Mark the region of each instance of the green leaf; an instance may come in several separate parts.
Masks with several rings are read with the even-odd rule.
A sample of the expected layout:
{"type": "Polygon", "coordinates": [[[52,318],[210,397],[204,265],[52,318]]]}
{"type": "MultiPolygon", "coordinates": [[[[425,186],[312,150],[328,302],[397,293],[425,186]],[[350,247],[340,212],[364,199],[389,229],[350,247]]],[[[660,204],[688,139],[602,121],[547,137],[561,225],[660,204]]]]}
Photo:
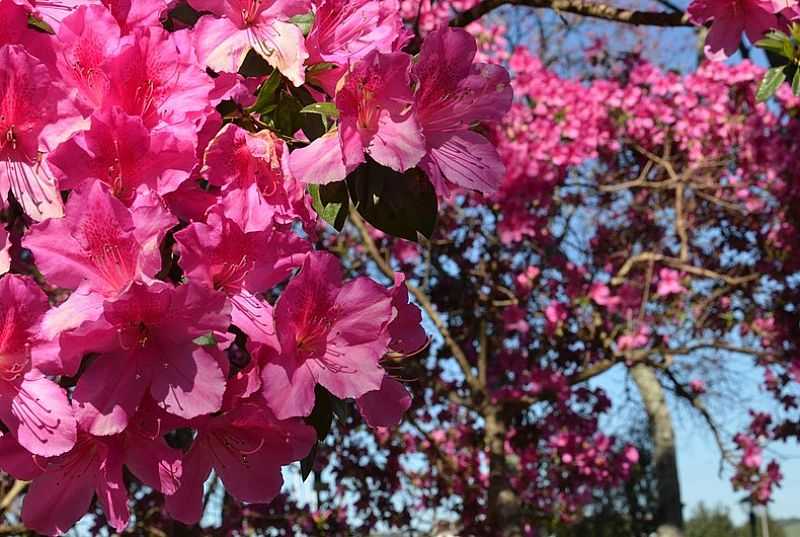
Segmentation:
{"type": "Polygon", "coordinates": [[[44,21],[37,18],[32,15],[28,15],[28,26],[38,31],[49,34],[53,35],[56,33],[49,24],[44,21]]]}
{"type": "Polygon", "coordinates": [[[255,50],[251,49],[247,54],[239,69],[239,74],[245,77],[255,77],[268,75],[274,70],[255,50]]]}
{"type": "Polygon", "coordinates": [[[197,337],[192,342],[199,346],[216,346],[218,342],[212,332],[208,332],[210,333],[197,337]]]}
{"type": "Polygon", "coordinates": [[[317,441],[320,442],[324,441],[330,431],[333,418],[333,407],[332,400],[333,398],[327,390],[318,384],[315,390],[315,406],[311,413],[306,419],[307,423],[313,427],[317,434],[317,441]]]}
{"type": "Polygon", "coordinates": [[[299,112],[304,113],[318,114],[328,118],[339,118],[339,112],[336,106],[333,102],[318,102],[305,106],[299,112]]]}
{"type": "Polygon", "coordinates": [[[308,455],[300,461],[301,472],[302,480],[305,481],[308,477],[313,469],[314,464],[316,457],[318,449],[318,442],[315,442],[310,451],[308,455]]]}
{"type": "Polygon", "coordinates": [[[786,79],[785,66],[770,68],[766,73],[760,84],[756,94],[756,99],[759,103],[767,100],[775,94],[781,83],[786,79]]]}
{"type": "Polygon", "coordinates": [[[315,20],[315,16],[313,12],[309,12],[304,14],[296,15],[290,18],[289,21],[300,28],[304,36],[307,36],[311,29],[315,20]]]}
{"type": "Polygon", "coordinates": [[[343,181],[322,185],[318,185],[312,184],[308,186],[308,190],[312,198],[312,206],[320,217],[338,231],[342,230],[347,219],[349,206],[349,198],[347,184],[343,181]]]}
{"type": "Polygon", "coordinates": [[[417,169],[402,173],[380,165],[368,158],[366,162],[348,176],[347,180],[350,196],[356,209],[363,218],[376,228],[388,234],[417,242],[420,234],[430,239],[436,226],[438,207],[437,197],[432,185],[424,173],[417,169]]]}
{"type": "Polygon", "coordinates": [[[321,62],[315,64],[311,66],[307,69],[308,74],[311,75],[326,71],[337,67],[337,64],[329,62],[321,62]]]}
{"type": "Polygon", "coordinates": [[[764,38],[756,42],[756,46],[782,56],[787,59],[792,59],[794,55],[794,47],[788,35],[778,31],[771,31],[764,38]]]}
{"type": "Polygon", "coordinates": [[[274,115],[274,125],[278,133],[288,136],[293,136],[296,131],[301,128],[301,119],[300,111],[303,106],[297,97],[288,93],[282,93],[279,98],[278,105],[274,115]]]}
{"type": "Polygon", "coordinates": [[[256,101],[248,110],[249,112],[264,113],[274,110],[277,106],[278,97],[277,92],[281,84],[282,78],[280,72],[275,68],[269,77],[261,85],[256,101]]]}
{"type": "Polygon", "coordinates": [[[794,96],[800,96],[800,69],[796,69],[793,77],[791,85],[794,96]]]}
{"type": "Polygon", "coordinates": [[[350,414],[350,406],[347,400],[339,399],[335,397],[332,397],[332,407],[334,415],[338,421],[342,423],[346,423],[347,419],[350,414]]]}
{"type": "Polygon", "coordinates": [[[790,29],[790,33],[791,35],[794,40],[800,42],[800,23],[795,22],[791,24],[790,29]]]}

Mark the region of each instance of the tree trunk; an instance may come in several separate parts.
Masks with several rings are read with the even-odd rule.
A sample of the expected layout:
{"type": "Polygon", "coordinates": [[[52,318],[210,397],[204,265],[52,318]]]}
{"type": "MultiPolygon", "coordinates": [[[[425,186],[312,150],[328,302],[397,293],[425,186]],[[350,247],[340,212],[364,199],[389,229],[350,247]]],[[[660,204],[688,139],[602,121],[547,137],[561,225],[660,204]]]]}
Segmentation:
{"type": "Polygon", "coordinates": [[[494,405],[489,405],[485,414],[485,433],[484,440],[489,450],[490,476],[488,507],[488,523],[492,535],[504,537],[522,537],[521,504],[518,496],[510,484],[510,480],[514,466],[507,458],[504,445],[506,434],[506,425],[501,416],[501,409],[494,405]]]}
{"type": "Polygon", "coordinates": [[[656,513],[657,537],[683,537],[683,525],[682,506],[675,445],[675,438],[671,416],[666,400],[664,391],[653,368],[644,364],[636,364],[630,371],[640,393],[649,422],[649,427],[654,449],[655,472],[658,500],[656,513]]]}

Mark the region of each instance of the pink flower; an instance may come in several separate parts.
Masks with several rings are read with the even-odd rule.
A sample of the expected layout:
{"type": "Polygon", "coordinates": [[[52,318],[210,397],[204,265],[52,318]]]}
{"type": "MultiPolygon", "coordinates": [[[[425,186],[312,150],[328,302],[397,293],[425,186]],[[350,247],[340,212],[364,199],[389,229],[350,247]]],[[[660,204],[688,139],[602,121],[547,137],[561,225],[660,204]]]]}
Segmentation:
{"type": "Polygon", "coordinates": [[[1,46],[0,52],[0,196],[6,198],[11,191],[31,218],[38,221],[62,215],[62,205],[56,182],[42,156],[48,145],[43,134],[45,127],[59,120],[58,104],[65,96],[58,84],[51,78],[47,68],[19,46],[1,46]]]}
{"type": "Polygon", "coordinates": [[[136,282],[116,300],[104,302],[102,318],[85,322],[77,329],[62,335],[60,341],[64,361],[69,369],[74,370],[85,353],[97,354],[80,377],[73,394],[78,420],[89,433],[104,436],[118,433],[125,429],[147,391],[159,406],[169,413],[187,419],[219,410],[225,385],[224,363],[213,347],[201,347],[194,341],[201,336],[223,337],[230,323],[230,316],[224,295],[191,283],[174,288],[159,282],[149,286],[136,282]]]}
{"type": "Polygon", "coordinates": [[[411,356],[421,351],[428,343],[428,337],[421,325],[422,317],[420,309],[414,304],[409,302],[409,293],[405,283],[405,275],[401,273],[395,273],[394,286],[391,290],[392,300],[392,306],[396,313],[394,319],[388,324],[388,330],[391,337],[389,348],[396,352],[407,356],[411,356]]]}
{"type": "Polygon", "coordinates": [[[617,340],[617,351],[622,352],[629,350],[633,350],[644,347],[647,345],[650,339],[651,330],[648,324],[641,324],[634,333],[627,333],[621,336],[617,340]]]}
{"type": "Polygon", "coordinates": [[[306,221],[312,221],[311,210],[307,205],[303,187],[292,178],[288,168],[288,149],[285,143],[268,130],[253,135],[232,123],[224,127],[210,143],[206,151],[203,172],[210,184],[222,187],[222,204],[225,216],[238,222],[245,232],[262,231],[272,223],[289,224],[296,218],[306,221]]]}
{"type": "Polygon", "coordinates": [[[87,512],[95,492],[110,524],[120,532],[127,526],[129,516],[127,487],[123,478],[123,464],[146,485],[165,494],[172,494],[177,490],[182,471],[180,452],[169,447],[160,436],[157,420],[150,413],[140,413],[124,433],[109,437],[94,436],[84,431],[79,432],[77,444],[68,453],[47,461],[44,471],[32,481],[23,503],[22,517],[26,527],[48,535],[58,535],[65,532],[87,512]]]}
{"type": "Polygon", "coordinates": [[[308,454],[316,438],[314,430],[297,419],[277,421],[259,399],[236,400],[230,408],[217,415],[202,417],[191,423],[199,431],[183,461],[184,477],[177,493],[167,498],[166,506],[170,516],[186,524],[193,524],[199,521],[203,510],[203,485],[213,469],[221,479],[228,493],[239,500],[254,503],[268,503],[279,493],[282,485],[281,466],[301,459],[308,454]]]}
{"type": "Polygon", "coordinates": [[[482,136],[469,129],[473,124],[484,121],[495,121],[501,119],[511,106],[512,94],[508,72],[498,65],[472,63],[477,50],[475,39],[464,30],[443,28],[427,35],[412,72],[418,87],[415,97],[415,114],[424,134],[426,145],[426,156],[419,164],[426,172],[440,194],[446,194],[455,186],[492,194],[499,188],[505,169],[493,145],[482,136]]]}
{"type": "Polygon", "coordinates": [[[692,393],[696,395],[701,395],[707,391],[705,382],[700,379],[692,379],[689,383],[689,387],[692,393]]]}
{"type": "Polygon", "coordinates": [[[162,195],[176,190],[183,181],[187,179],[194,164],[194,147],[192,143],[182,142],[168,130],[151,131],[145,127],[140,117],[128,115],[119,108],[114,107],[109,110],[104,110],[93,116],[90,129],[77,134],[62,144],[49,156],[48,161],[59,179],[63,189],[79,189],[97,179],[109,186],[112,194],[126,205],[130,206],[139,188],[144,185],[162,195]]]}
{"type": "Polygon", "coordinates": [[[208,96],[214,84],[195,59],[195,52],[185,31],[169,33],[158,27],[151,26],[137,29],[122,40],[120,51],[109,61],[107,69],[110,80],[110,90],[102,105],[108,107],[117,106],[132,116],[139,116],[147,128],[168,125],[178,134],[180,128],[189,127],[192,136],[195,129],[193,122],[201,116],[209,105],[208,96]]]}
{"type": "Polygon", "coordinates": [[[56,59],[56,65],[64,83],[77,90],[77,98],[82,105],[92,109],[100,108],[110,87],[109,78],[107,73],[108,63],[119,50],[121,33],[118,23],[103,5],[83,5],[64,19],[58,30],[59,53],[56,59]]]}
{"type": "Polygon", "coordinates": [[[308,416],[314,405],[314,386],[319,383],[339,399],[356,398],[381,387],[384,374],[379,362],[387,350],[391,338],[387,326],[393,319],[392,299],[388,291],[370,279],[362,277],[343,284],[338,260],[331,254],[316,252],[307,257],[299,274],[290,281],[275,306],[276,349],[268,345],[261,346],[261,356],[265,361],[262,374],[265,401],[279,419],[294,416],[308,416]]]}
{"type": "Polygon", "coordinates": [[[589,297],[599,305],[607,307],[613,311],[622,301],[621,297],[617,296],[612,296],[609,288],[606,284],[596,283],[591,286],[589,297]]]}
{"type": "Polygon", "coordinates": [[[311,65],[323,63],[331,64],[325,69],[314,71],[313,81],[325,88],[329,95],[335,95],[336,84],[346,71],[347,65],[364,57],[374,50],[383,53],[389,53],[399,50],[398,36],[404,35],[403,24],[397,0],[324,0],[315,14],[314,24],[306,40],[309,57],[307,63],[311,65]]]}
{"type": "Polygon", "coordinates": [[[322,184],[341,180],[364,162],[366,153],[379,163],[398,171],[405,171],[415,166],[424,154],[424,146],[419,127],[411,111],[412,97],[409,78],[410,56],[403,53],[382,54],[375,50],[351,66],[339,85],[334,101],[340,113],[337,145],[333,131],[319,138],[306,147],[294,151],[291,155],[291,170],[302,182],[322,184]]]}
{"type": "Polygon", "coordinates": [[[76,422],[65,391],[32,367],[30,348],[38,342],[37,335],[38,324],[43,314],[48,308],[47,296],[30,279],[14,275],[9,275],[0,279],[0,419],[24,448],[37,455],[52,456],[66,452],[74,445],[76,438],[76,422]]]}
{"type": "Polygon", "coordinates": [[[269,342],[274,334],[271,307],[256,296],[288,278],[293,270],[302,264],[310,245],[293,234],[275,229],[246,233],[233,221],[221,215],[215,210],[208,215],[207,223],[193,223],[174,235],[179,247],[181,265],[188,280],[225,293],[229,298],[232,305],[232,322],[254,341],[269,342]]]}
{"type": "Polygon", "coordinates": [[[129,209],[111,195],[107,187],[99,182],[94,182],[86,191],[73,193],[67,203],[66,216],[60,219],[52,219],[34,226],[22,243],[33,252],[38,266],[50,284],[74,290],[85,283],[92,291],[107,298],[122,292],[133,280],[146,276],[154,276],[161,266],[159,244],[167,229],[177,222],[166,212],[157,198],[142,196],[139,205],[129,209]]]}
{"type": "Polygon", "coordinates": [[[306,45],[310,55],[308,63],[330,62],[339,65],[346,65],[362,58],[374,50],[385,53],[397,51],[396,42],[399,36],[403,35],[403,23],[399,13],[397,0],[324,0],[320,5],[315,15],[315,19],[306,41],[306,45]]]}
{"type": "Polygon", "coordinates": [[[251,48],[271,65],[282,73],[297,86],[301,86],[305,79],[303,64],[308,55],[304,43],[304,37],[300,28],[289,22],[290,17],[310,12],[310,0],[267,0],[263,1],[241,0],[191,0],[190,4],[199,11],[209,12],[214,15],[201,18],[193,31],[200,62],[218,72],[237,72],[247,54],[251,48]]]}
{"type": "Polygon", "coordinates": [[[709,21],[714,20],[706,39],[705,52],[710,59],[719,60],[732,56],[738,48],[743,30],[751,42],[757,42],[769,29],[777,28],[778,22],[774,14],[777,10],[775,6],[771,0],[693,0],[686,10],[695,24],[703,24],[709,21]]]}
{"type": "Polygon", "coordinates": [[[0,45],[22,45],[28,53],[40,60],[44,64],[50,66],[54,64],[56,58],[51,37],[41,32],[33,31],[28,24],[30,10],[14,0],[0,0],[0,21],[3,21],[3,30],[0,34],[0,45]]]}
{"type": "Polygon", "coordinates": [[[657,294],[660,296],[667,296],[671,294],[679,294],[685,292],[686,290],[681,284],[679,272],[675,270],[666,268],[659,269],[659,274],[657,290],[657,294]]]}

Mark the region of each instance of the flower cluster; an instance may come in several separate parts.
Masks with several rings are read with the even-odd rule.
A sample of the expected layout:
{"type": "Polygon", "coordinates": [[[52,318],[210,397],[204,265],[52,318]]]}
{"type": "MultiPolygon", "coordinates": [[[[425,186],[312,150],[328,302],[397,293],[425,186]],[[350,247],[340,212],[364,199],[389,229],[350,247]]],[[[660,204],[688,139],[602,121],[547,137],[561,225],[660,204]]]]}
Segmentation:
{"type": "Polygon", "coordinates": [[[190,525],[201,519],[204,481],[215,471],[230,495],[244,502],[267,503],[281,490],[281,466],[305,458],[316,440],[315,429],[305,423],[320,395],[354,401],[366,422],[373,427],[394,426],[411,403],[409,392],[380,365],[385,354],[412,355],[427,343],[418,308],[411,304],[401,275],[389,289],[363,276],[345,282],[336,256],[313,248],[318,223],[306,185],[342,180],[368,158],[401,172],[418,166],[442,194],[461,187],[487,192],[496,190],[505,170],[490,142],[470,128],[478,121],[499,119],[511,103],[511,86],[505,69],[475,62],[476,43],[466,31],[443,29],[429,33],[416,60],[402,50],[410,38],[394,0],[253,1],[219,0],[109,2],[0,0],[0,205],[5,226],[0,233],[0,351],[1,469],[31,483],[21,514],[27,528],[50,535],[66,532],[87,510],[95,494],[111,525],[121,531],[128,522],[128,491],[122,469],[165,497],[170,516],[190,525]],[[315,135],[302,128],[312,113],[321,111],[315,135]]]}

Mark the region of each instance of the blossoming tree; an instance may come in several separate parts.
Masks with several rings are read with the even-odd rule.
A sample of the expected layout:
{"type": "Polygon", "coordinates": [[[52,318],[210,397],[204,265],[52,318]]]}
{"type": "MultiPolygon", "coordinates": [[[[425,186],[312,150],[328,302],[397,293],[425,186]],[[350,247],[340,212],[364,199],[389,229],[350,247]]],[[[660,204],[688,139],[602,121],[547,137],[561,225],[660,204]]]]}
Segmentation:
{"type": "MultiPolygon", "coordinates": [[[[593,491],[624,481],[640,457],[634,446],[601,431],[599,418],[613,402],[588,380],[612,368],[627,368],[641,394],[653,436],[660,533],[679,534],[682,523],[667,388],[697,412],[718,437],[721,455],[736,468],[735,482],[763,502],[780,476],[776,465],[762,462],[760,437],[796,437],[796,326],[796,132],[793,64],[779,61],[763,78],[759,68],[711,63],[682,78],[637,60],[617,61],[604,79],[572,81],[547,70],[524,48],[504,49],[502,31],[472,26],[481,43],[463,29],[505,2],[401,4],[394,0],[45,2],[0,0],[0,193],[2,197],[0,276],[0,469],[11,476],[0,508],[21,504],[14,532],[64,533],[89,511],[97,527],[194,534],[210,499],[203,486],[222,493],[220,533],[272,528],[333,534],[355,514],[367,528],[379,522],[408,526],[410,511],[386,517],[395,505],[459,513],[466,534],[537,534],[554,518],[575,520],[593,491]],[[752,425],[729,441],[709,407],[731,354],[754,361],[784,413],[753,413],[752,425]],[[316,513],[281,495],[282,467],[300,460],[303,477],[314,471],[321,503],[316,513]],[[776,94],[777,108],[756,103],[776,94]]],[[[586,2],[526,0],[518,3],[628,25],[681,26],[712,21],[705,52],[713,61],[734,53],[743,31],[777,56],[794,58],[795,2],[749,1],[693,2],[688,11],[630,10],[586,2]]]]}

